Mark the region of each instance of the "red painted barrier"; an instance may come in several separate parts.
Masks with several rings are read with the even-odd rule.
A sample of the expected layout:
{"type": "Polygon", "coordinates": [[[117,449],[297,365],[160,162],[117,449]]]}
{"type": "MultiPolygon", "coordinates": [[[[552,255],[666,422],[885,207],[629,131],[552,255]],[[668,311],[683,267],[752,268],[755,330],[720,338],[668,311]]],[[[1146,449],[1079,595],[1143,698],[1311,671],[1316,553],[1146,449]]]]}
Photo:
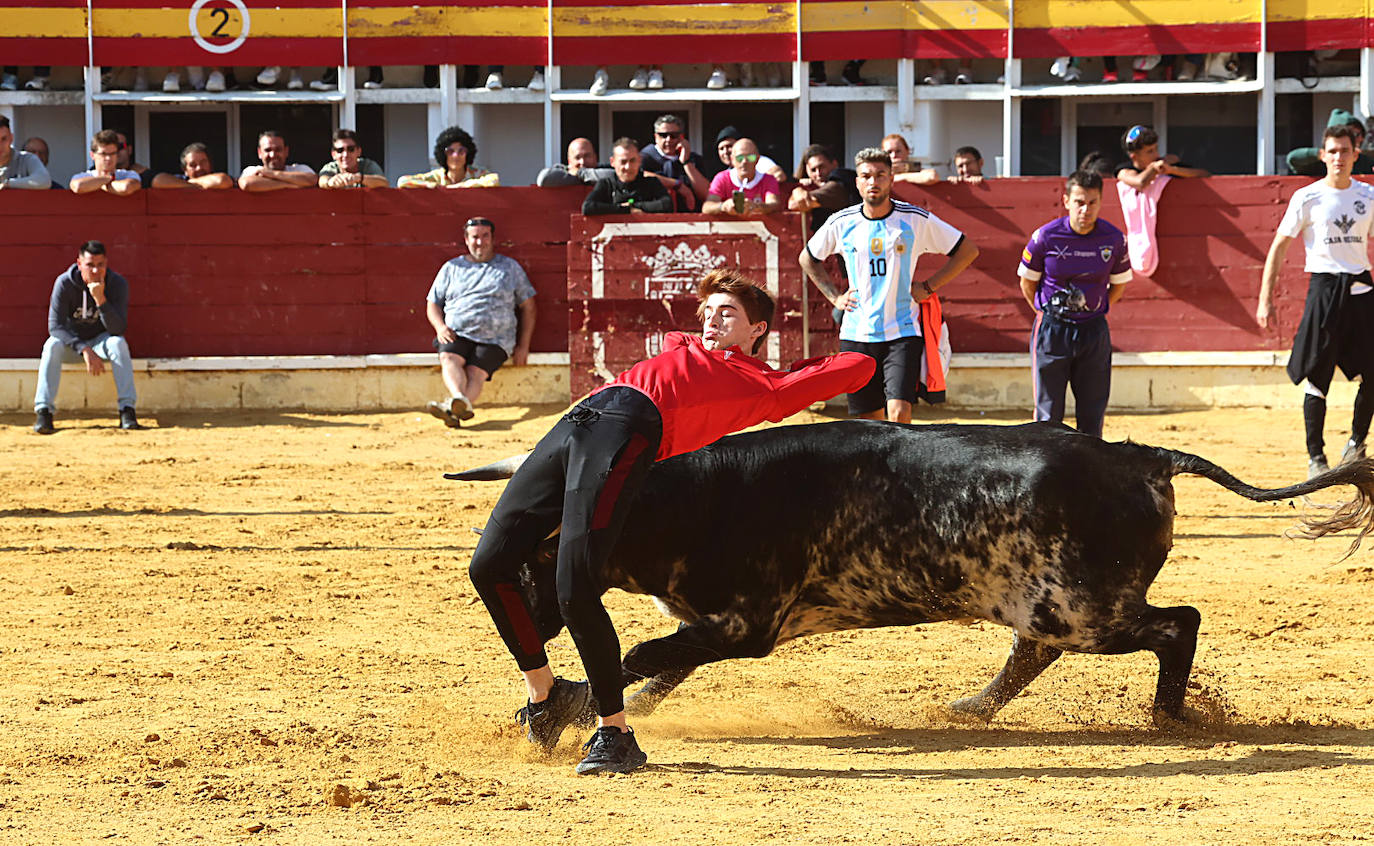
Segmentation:
{"type": "MultiPolygon", "coordinates": [[[[0,192],[0,226],[14,234],[0,250],[0,357],[36,357],[45,337],[46,303],[54,277],[72,263],[77,245],[90,237],[106,241],[111,265],[132,281],[131,344],[139,357],[203,355],[377,354],[429,351],[430,331],[423,314],[423,298],[441,262],[462,253],[461,224],[479,212],[497,222],[498,250],[521,261],[539,292],[540,319],[533,344],[536,351],[568,351],[568,329],[601,331],[620,310],[653,316],[653,330],[667,324],[662,304],[592,303],[581,256],[605,219],[573,220],[577,235],[569,242],[570,217],[579,211],[584,189],[501,188],[456,191],[276,192],[271,194],[143,192],[130,198],[50,192],[0,192]]],[[[1264,257],[1289,196],[1304,179],[1236,176],[1173,181],[1163,194],[1159,227],[1161,266],[1153,279],[1137,279],[1112,312],[1113,340],[1120,351],[1286,349],[1300,317],[1306,287],[1301,248],[1290,250],[1275,296],[1275,321],[1264,331],[1252,319],[1264,257]]],[[[953,347],[958,352],[1024,351],[1032,314],[1020,296],[1015,270],[1030,230],[1061,214],[1061,179],[1024,178],[898,190],[901,196],[929,208],[973,238],[982,252],[972,269],[941,292],[953,347]]],[[[800,300],[795,257],[800,248],[799,218],[784,214],[764,224],[777,237],[785,332],[791,332],[800,300]]],[[[813,290],[809,295],[813,353],[828,351],[833,341],[826,302],[813,290]]],[[[728,258],[758,273],[763,259],[740,242],[728,258]]],[[[1114,183],[1105,191],[1104,218],[1122,224],[1114,183]]],[[[675,325],[691,325],[689,306],[669,305],[675,325]]],[[[917,278],[929,275],[940,257],[924,257],[917,278]]],[[[629,364],[630,355],[613,352],[607,365],[629,364]]],[[[705,221],[691,216],[655,216],[656,221],[705,221]]],[[[623,268],[611,251],[611,278],[623,268]]],[[[672,250],[680,239],[670,237],[658,242],[672,250]]],[[[646,265],[633,266],[643,286],[646,265]]]]}
{"type": "Polygon", "coordinates": [[[46,306],[54,278],[73,262],[78,244],[93,238],[107,243],[111,267],[131,280],[130,343],[137,356],[351,354],[429,351],[432,332],[424,316],[424,298],[441,263],[464,252],[462,223],[473,214],[491,218],[497,227],[498,250],[522,263],[537,291],[541,316],[533,342],[534,351],[566,350],[565,250],[568,214],[580,210],[581,191],[516,188],[448,191],[284,191],[271,193],[147,191],[128,198],[48,192],[0,192],[0,220],[22,236],[0,248],[0,357],[36,357],[46,336],[46,306]]]}

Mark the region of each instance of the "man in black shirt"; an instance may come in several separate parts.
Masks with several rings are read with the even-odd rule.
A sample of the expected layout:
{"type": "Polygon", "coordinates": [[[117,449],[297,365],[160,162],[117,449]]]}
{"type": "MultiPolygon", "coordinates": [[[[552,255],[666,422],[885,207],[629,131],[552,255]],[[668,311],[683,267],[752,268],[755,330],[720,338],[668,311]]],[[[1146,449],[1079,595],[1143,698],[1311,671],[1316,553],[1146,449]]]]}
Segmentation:
{"type": "Polygon", "coordinates": [[[592,191],[584,201],[582,210],[584,215],[661,213],[673,211],[673,201],[660,181],[641,172],[641,156],[637,143],[630,138],[620,138],[614,143],[611,163],[616,175],[598,180],[592,191]]]}
{"type": "Polygon", "coordinates": [[[799,184],[793,191],[788,204],[790,210],[811,211],[810,231],[815,232],[833,212],[859,203],[860,199],[856,184],[856,171],[846,168],[841,168],[835,157],[826,146],[814,144],[804,150],[798,174],[799,184]]]}
{"type": "Polygon", "coordinates": [[[643,149],[643,167],[645,171],[658,174],[678,181],[690,189],[693,200],[693,208],[699,209],[709,193],[710,177],[706,175],[708,169],[701,155],[692,151],[681,119],[674,115],[666,114],[656,119],[654,125],[655,145],[643,149]]]}

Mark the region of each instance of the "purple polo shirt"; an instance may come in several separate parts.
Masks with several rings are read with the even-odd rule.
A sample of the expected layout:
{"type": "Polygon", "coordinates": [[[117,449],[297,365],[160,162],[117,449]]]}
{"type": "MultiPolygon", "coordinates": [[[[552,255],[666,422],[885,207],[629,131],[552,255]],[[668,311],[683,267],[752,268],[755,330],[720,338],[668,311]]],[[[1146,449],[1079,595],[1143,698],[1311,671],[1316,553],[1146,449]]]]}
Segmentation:
{"type": "Polygon", "coordinates": [[[1079,322],[1105,315],[1108,310],[1108,288],[1114,284],[1123,284],[1132,278],[1124,234],[1111,224],[1099,219],[1090,233],[1083,235],[1075,233],[1066,215],[1044,225],[1034,231],[1022,254],[1018,276],[1038,283],[1034,301],[1036,309],[1060,318],[1079,322]]]}

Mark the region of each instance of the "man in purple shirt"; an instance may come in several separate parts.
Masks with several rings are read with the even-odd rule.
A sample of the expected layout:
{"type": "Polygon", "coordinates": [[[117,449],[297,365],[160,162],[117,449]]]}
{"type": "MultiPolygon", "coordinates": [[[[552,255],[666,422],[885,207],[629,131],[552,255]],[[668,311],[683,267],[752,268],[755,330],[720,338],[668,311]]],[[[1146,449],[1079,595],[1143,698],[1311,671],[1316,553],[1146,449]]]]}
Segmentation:
{"type": "Polygon", "coordinates": [[[1111,343],[1106,317],[1110,305],[1119,300],[1132,276],[1123,232],[1099,218],[1103,179],[1095,172],[1077,171],[1067,179],[1063,201],[1068,214],[1035,230],[1023,252],[1018,274],[1022,293],[1036,313],[1030,341],[1035,399],[1035,421],[1063,422],[1067,387],[1072,387],[1076,403],[1077,430],[1100,437],[1110,390],[1111,343]]]}

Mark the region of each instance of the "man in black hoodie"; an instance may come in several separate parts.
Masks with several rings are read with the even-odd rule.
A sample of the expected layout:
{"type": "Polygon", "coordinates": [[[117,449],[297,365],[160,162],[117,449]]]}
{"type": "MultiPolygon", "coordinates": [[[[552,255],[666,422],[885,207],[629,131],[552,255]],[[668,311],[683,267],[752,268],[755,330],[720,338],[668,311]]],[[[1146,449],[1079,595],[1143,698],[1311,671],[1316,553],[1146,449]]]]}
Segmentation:
{"type": "Polygon", "coordinates": [[[80,245],[77,262],[56,279],[50,299],[48,322],[49,337],[43,349],[35,394],[36,433],[53,434],[54,400],[59,387],[63,362],[84,362],[89,374],[99,376],[104,370],[104,362],[108,362],[115,381],[121,429],[142,429],[135,414],[136,395],[131,355],[124,335],[127,326],[129,285],[121,275],[109,270],[105,246],[101,242],[92,240],[80,245]]]}
{"type": "Polygon", "coordinates": [[[611,163],[616,175],[598,180],[592,191],[583,202],[583,215],[657,213],[673,212],[673,200],[659,180],[652,176],[646,176],[641,170],[641,157],[638,144],[630,138],[621,138],[614,143],[611,163]]]}

